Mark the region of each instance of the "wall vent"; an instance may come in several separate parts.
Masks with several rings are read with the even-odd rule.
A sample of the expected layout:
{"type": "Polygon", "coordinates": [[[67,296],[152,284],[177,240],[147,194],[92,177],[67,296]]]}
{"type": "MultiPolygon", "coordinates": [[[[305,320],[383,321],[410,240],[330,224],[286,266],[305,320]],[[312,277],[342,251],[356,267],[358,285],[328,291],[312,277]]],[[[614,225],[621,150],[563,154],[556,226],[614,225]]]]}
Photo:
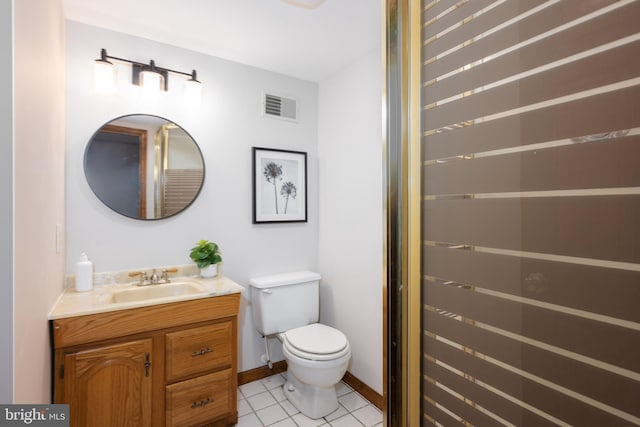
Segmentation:
{"type": "Polygon", "coordinates": [[[264,93],[263,100],[263,115],[267,117],[279,118],[280,119],[297,122],[297,100],[270,93],[264,93]]]}

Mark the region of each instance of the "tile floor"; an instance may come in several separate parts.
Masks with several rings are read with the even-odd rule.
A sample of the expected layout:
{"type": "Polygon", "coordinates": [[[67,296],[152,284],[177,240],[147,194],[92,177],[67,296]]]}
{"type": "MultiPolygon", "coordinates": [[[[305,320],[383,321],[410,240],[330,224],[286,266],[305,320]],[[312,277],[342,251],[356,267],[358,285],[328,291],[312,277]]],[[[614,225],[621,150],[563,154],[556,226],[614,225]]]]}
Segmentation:
{"type": "Polygon", "coordinates": [[[239,417],[237,427],[335,427],[381,427],[383,420],[381,411],[348,386],[342,382],[337,385],[337,390],[339,405],[337,410],[323,418],[316,420],[310,419],[298,411],[284,396],[283,385],[286,380],[285,374],[276,374],[272,376],[240,386],[238,394],[238,413],[239,417]]]}

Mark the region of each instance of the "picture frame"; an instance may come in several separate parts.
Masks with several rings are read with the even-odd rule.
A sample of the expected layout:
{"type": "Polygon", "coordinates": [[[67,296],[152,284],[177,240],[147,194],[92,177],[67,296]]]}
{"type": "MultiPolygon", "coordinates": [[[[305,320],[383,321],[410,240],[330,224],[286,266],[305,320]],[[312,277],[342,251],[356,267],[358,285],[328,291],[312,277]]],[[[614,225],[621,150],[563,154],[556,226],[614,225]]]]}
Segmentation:
{"type": "Polygon", "coordinates": [[[307,153],[305,152],[259,147],[252,147],[253,191],[253,224],[266,223],[307,222],[307,153]]]}

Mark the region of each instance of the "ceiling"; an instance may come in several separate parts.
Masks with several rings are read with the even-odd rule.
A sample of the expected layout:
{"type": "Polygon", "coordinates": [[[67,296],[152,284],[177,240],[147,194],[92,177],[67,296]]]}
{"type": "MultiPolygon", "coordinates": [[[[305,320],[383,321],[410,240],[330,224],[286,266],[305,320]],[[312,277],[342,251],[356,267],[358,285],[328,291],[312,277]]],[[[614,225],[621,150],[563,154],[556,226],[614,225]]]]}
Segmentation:
{"type": "Polygon", "coordinates": [[[304,0],[63,0],[64,12],[67,19],[164,43],[307,80],[319,82],[381,45],[382,0],[326,0],[314,9],[295,6],[292,2],[304,0]]]}

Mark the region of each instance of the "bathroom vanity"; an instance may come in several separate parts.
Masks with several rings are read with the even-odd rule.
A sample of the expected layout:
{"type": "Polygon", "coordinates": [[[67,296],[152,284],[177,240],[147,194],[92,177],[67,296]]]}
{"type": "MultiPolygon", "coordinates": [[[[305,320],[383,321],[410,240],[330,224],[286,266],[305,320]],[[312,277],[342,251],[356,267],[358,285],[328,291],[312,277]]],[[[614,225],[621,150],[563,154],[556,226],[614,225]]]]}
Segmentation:
{"type": "Polygon", "coordinates": [[[237,318],[242,287],[225,278],[200,279],[201,293],[118,302],[113,296],[122,289],[99,289],[81,294],[67,289],[50,315],[50,322],[53,351],[54,403],[69,403],[71,426],[109,426],[124,425],[147,426],[171,426],[232,425],[237,422],[237,318]]]}

